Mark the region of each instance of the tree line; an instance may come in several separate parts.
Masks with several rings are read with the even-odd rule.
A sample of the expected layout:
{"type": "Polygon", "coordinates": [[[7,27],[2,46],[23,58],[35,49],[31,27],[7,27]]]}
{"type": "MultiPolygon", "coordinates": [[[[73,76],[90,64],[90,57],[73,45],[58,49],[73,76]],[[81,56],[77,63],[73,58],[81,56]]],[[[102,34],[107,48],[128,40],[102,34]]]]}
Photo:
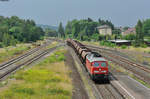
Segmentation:
{"type": "Polygon", "coordinates": [[[14,45],[16,45],[16,43],[23,42],[36,42],[34,41],[39,40],[43,38],[45,33],[44,32],[42,28],[41,27],[37,27],[35,22],[32,20],[28,20],[28,19],[26,20],[18,18],[17,16],[7,17],[0,16],[0,47],[14,45]]]}
{"type": "Polygon", "coordinates": [[[99,19],[98,21],[95,21],[90,18],[86,19],[78,20],[77,19],[70,21],[68,21],[66,27],[65,25],[65,29],[62,25],[62,24],[61,22],[58,29],[58,33],[59,37],[66,38],[73,38],[81,40],[89,40],[93,39],[94,40],[98,40],[99,38],[99,34],[96,28],[99,26],[103,25],[107,25],[111,27],[113,31],[115,30],[114,26],[111,21],[99,19]]]}
{"type": "Polygon", "coordinates": [[[143,45],[145,40],[143,39],[146,38],[150,39],[150,19],[147,19],[143,21],[139,20],[138,21],[136,27],[135,25],[136,31],[135,44],[135,46],[139,46],[143,45]]]}
{"type": "MultiPolygon", "coordinates": [[[[57,34],[58,34],[59,37],[66,38],[72,38],[80,40],[86,40],[91,41],[89,40],[94,40],[98,41],[112,39],[121,39],[132,40],[134,46],[139,46],[144,44],[144,38],[148,38],[150,41],[150,19],[147,19],[143,21],[140,20],[138,21],[136,27],[135,25],[136,33],[137,34],[131,34],[123,36],[122,37],[121,30],[117,28],[115,28],[114,24],[110,21],[106,20],[98,19],[98,21],[94,21],[90,18],[87,19],[77,20],[68,21],[67,26],[66,24],[65,29],[62,24],[63,23],[60,23],[57,34]],[[105,35],[100,35],[97,30],[96,27],[100,26],[103,25],[107,25],[111,27],[112,29],[112,33],[111,37],[110,35],[103,36],[105,35]]],[[[126,30],[130,27],[124,27],[124,30],[126,30]]]]}
{"type": "Polygon", "coordinates": [[[131,34],[130,35],[126,35],[125,38],[129,40],[133,40],[133,42],[132,42],[134,46],[137,46],[135,47],[140,46],[146,46],[145,43],[146,42],[150,42],[150,19],[147,19],[142,21],[140,20],[139,19],[135,27],[136,31],[136,34],[135,35],[131,34]]]}
{"type": "MultiPolygon", "coordinates": [[[[136,34],[131,34],[123,36],[120,29],[116,28],[115,27],[113,23],[111,21],[107,20],[97,19],[99,20],[95,21],[90,18],[87,19],[83,19],[79,20],[75,19],[71,21],[68,21],[65,27],[63,25],[61,21],[59,25],[57,32],[56,30],[52,30],[47,28],[48,29],[45,29],[46,36],[54,37],[67,38],[72,38],[74,39],[92,41],[90,40],[99,41],[105,41],[111,39],[122,39],[131,40],[134,42],[132,42],[134,46],[139,46],[144,44],[144,38],[148,38],[150,41],[150,19],[145,20],[141,21],[141,20],[138,21],[136,27],[135,25],[136,30],[136,34]],[[99,34],[96,28],[102,25],[107,25],[111,27],[112,29],[112,34],[114,35],[105,35],[107,36],[101,35],[99,34]]],[[[126,30],[130,27],[125,27],[122,29],[126,30]]]]}

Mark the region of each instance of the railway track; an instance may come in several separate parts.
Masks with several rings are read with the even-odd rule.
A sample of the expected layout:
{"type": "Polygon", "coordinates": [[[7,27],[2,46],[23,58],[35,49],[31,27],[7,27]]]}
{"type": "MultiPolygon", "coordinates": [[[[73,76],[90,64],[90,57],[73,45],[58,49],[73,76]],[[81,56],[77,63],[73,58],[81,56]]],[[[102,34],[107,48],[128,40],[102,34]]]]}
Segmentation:
{"type": "Polygon", "coordinates": [[[86,45],[87,47],[93,50],[101,53],[102,55],[103,56],[107,59],[114,62],[114,63],[119,65],[120,66],[121,66],[129,71],[133,73],[133,75],[137,77],[138,79],[142,80],[147,83],[150,84],[150,68],[147,67],[137,63],[133,62],[126,58],[121,56],[122,55],[117,54],[110,50],[106,50],[108,49],[92,46],[86,45]]]}
{"type": "MultiPolygon", "coordinates": [[[[116,86],[112,86],[114,85],[110,83],[112,82],[107,83],[109,82],[103,82],[99,81],[101,82],[96,82],[92,81],[88,73],[84,67],[84,65],[80,59],[80,57],[73,51],[71,51],[72,56],[74,56],[74,60],[75,58],[78,63],[79,63],[83,73],[87,80],[87,81],[91,87],[94,95],[96,99],[125,99],[124,95],[121,94],[115,87],[116,86]]],[[[68,48],[70,49],[72,50],[72,48],[68,48]]]]}
{"type": "Polygon", "coordinates": [[[49,42],[36,48],[30,50],[24,54],[15,58],[10,60],[7,62],[0,64],[0,70],[2,70],[7,67],[8,67],[22,59],[23,59],[37,52],[41,49],[44,48],[49,44],[51,43],[49,42]]]}
{"type": "Polygon", "coordinates": [[[125,98],[121,96],[123,95],[119,95],[121,94],[117,92],[116,91],[111,84],[103,84],[99,85],[96,85],[96,86],[100,93],[103,99],[123,99],[125,98]]]}
{"type": "Polygon", "coordinates": [[[55,47],[47,49],[43,49],[48,45],[50,44],[46,44],[44,45],[29,51],[26,53],[20,56],[5,63],[1,65],[0,66],[1,70],[0,68],[0,80],[1,80],[7,76],[21,67],[25,65],[28,65],[39,59],[50,52],[54,50],[60,46],[62,45],[59,45],[55,47]]]}

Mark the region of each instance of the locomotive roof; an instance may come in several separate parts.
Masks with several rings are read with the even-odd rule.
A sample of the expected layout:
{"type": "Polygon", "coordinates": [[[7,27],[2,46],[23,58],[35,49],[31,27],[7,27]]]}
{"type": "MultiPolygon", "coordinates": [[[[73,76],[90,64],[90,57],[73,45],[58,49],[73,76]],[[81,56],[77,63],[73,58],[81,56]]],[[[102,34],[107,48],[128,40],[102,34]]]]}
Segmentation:
{"type": "Polygon", "coordinates": [[[95,52],[93,52],[89,54],[85,57],[91,62],[98,61],[106,61],[101,55],[95,52]]]}
{"type": "Polygon", "coordinates": [[[99,57],[94,58],[96,57],[89,59],[90,62],[99,61],[107,61],[102,57],[97,58],[99,57]]]}

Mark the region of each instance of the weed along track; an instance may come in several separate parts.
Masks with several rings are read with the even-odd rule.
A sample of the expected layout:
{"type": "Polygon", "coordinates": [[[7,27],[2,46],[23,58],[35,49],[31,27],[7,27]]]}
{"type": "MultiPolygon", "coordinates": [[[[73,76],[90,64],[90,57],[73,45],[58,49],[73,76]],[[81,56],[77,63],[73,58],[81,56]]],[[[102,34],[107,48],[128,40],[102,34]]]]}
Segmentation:
{"type": "Polygon", "coordinates": [[[64,49],[63,45],[59,45],[55,47],[49,49],[48,54],[43,57],[38,61],[36,61],[36,64],[29,65],[31,66],[29,67],[24,67],[24,68],[19,70],[15,73],[9,78],[5,81],[9,81],[8,82],[6,85],[2,85],[0,88],[0,98],[5,99],[71,99],[72,93],[72,79],[69,74],[71,73],[71,70],[68,65],[65,64],[66,60],[66,58],[64,54],[66,54],[66,49],[64,49]],[[56,67],[58,68],[53,68],[56,67]]]}
{"type": "Polygon", "coordinates": [[[85,65],[79,55],[77,55],[73,48],[69,46],[68,48],[74,59],[74,61],[78,62],[77,63],[77,66],[79,74],[82,76],[82,79],[84,83],[85,88],[88,94],[89,98],[93,98],[94,97],[96,99],[124,99],[127,97],[125,96],[124,96],[122,92],[118,90],[117,89],[116,87],[117,86],[118,88],[120,87],[118,85],[114,86],[113,83],[112,85],[110,80],[110,82],[103,80],[101,80],[93,81],[89,75],[89,74],[86,69],[85,66],[85,65]]]}
{"type": "Polygon", "coordinates": [[[132,72],[134,76],[143,81],[149,84],[150,84],[150,68],[149,68],[146,66],[144,66],[140,64],[133,62],[126,58],[121,56],[121,55],[116,54],[114,51],[112,51],[105,49],[99,47],[91,46],[88,45],[87,47],[92,49],[93,50],[94,50],[101,53],[103,56],[114,63],[119,65],[120,66],[121,66],[127,70],[132,72]]]}
{"type": "Polygon", "coordinates": [[[37,52],[41,49],[47,46],[49,44],[45,44],[36,48],[32,49],[26,53],[16,58],[10,60],[10,61],[0,64],[0,70],[2,70],[7,67],[19,61],[20,60],[25,58],[37,52]]]}
{"type": "Polygon", "coordinates": [[[52,51],[61,46],[63,45],[61,44],[51,48],[46,48],[47,46],[51,46],[49,45],[52,43],[48,42],[47,43],[43,45],[29,51],[23,55],[20,56],[5,63],[0,65],[0,80],[1,80],[7,76],[21,67],[25,65],[28,65],[39,59],[47,54],[52,51]]]}

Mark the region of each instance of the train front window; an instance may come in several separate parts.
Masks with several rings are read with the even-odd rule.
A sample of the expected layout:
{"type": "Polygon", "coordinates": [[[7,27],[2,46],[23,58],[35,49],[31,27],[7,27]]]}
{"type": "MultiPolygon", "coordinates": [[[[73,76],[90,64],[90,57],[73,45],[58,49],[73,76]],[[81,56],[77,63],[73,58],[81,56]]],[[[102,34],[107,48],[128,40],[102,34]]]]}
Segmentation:
{"type": "Polygon", "coordinates": [[[100,64],[98,62],[94,62],[94,67],[99,67],[100,64]]]}
{"type": "Polygon", "coordinates": [[[101,65],[101,67],[106,67],[106,63],[104,62],[102,62],[101,65]]]}

